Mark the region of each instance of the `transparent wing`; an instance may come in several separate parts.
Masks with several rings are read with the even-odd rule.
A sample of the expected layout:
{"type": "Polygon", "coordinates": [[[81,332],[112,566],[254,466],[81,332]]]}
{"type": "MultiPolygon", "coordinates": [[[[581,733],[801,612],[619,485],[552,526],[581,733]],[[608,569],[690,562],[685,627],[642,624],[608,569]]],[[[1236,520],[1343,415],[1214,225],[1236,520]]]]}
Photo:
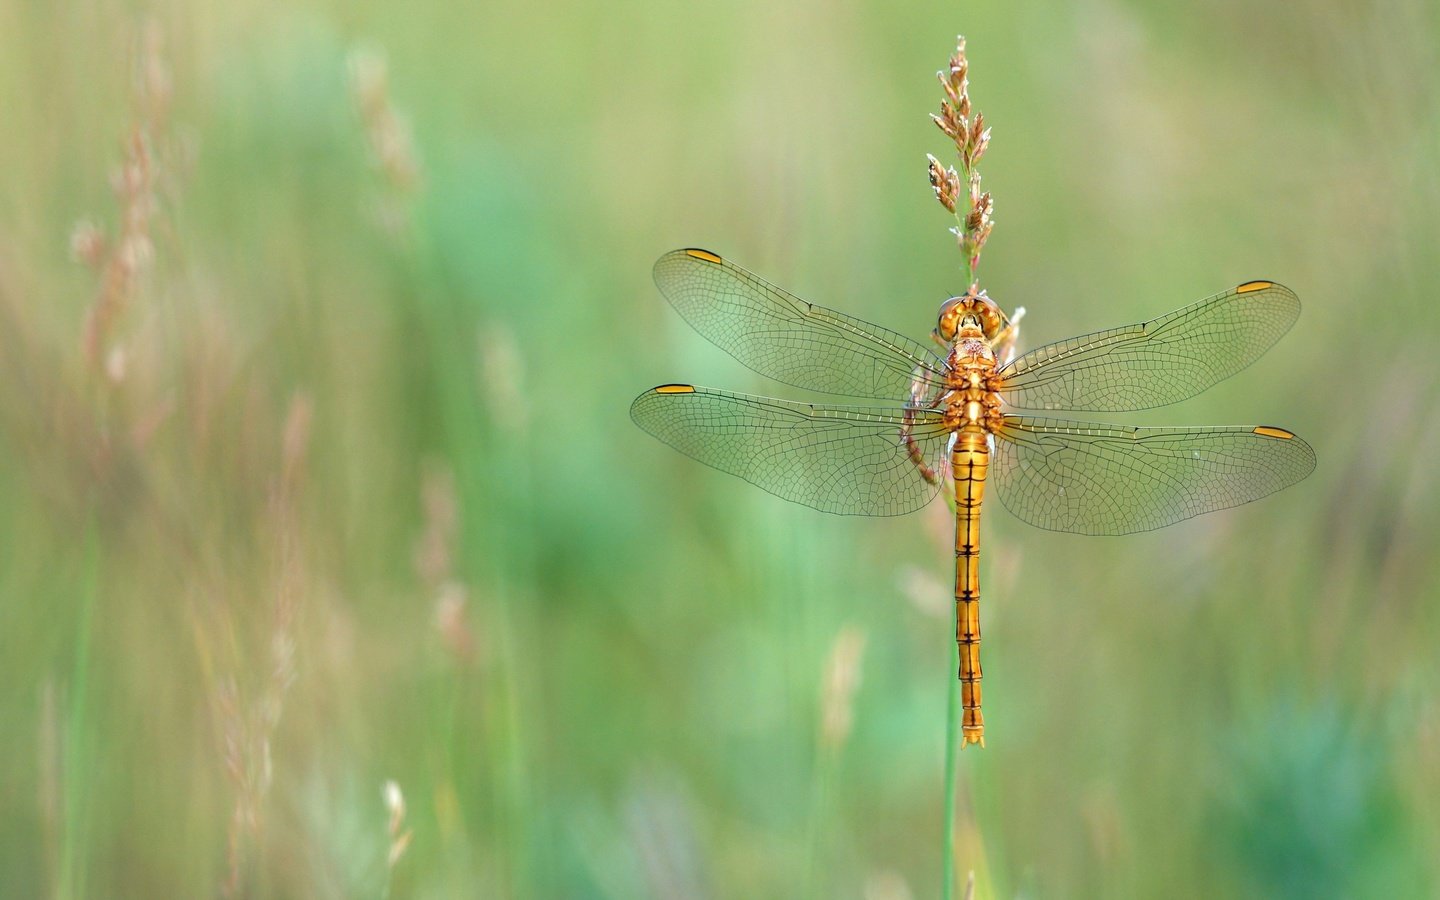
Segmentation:
{"type": "Polygon", "coordinates": [[[1086,534],[1122,534],[1155,529],[1201,514],[1251,502],[1306,478],[1317,462],[1311,446],[1286,430],[1264,426],[1177,428],[1131,427],[1007,415],[997,432],[991,474],[1002,504],[1019,519],[1045,529],[1086,534]]]}
{"type": "Polygon", "coordinates": [[[1301,306],[1295,294],[1279,284],[1257,280],[1150,321],[1086,335],[1044,346],[1021,356],[999,372],[1004,384],[999,391],[1006,401],[1019,408],[1107,412],[1138,410],[1170,404],[1191,397],[1246,367],[1273,345],[1296,321],[1301,306]]]}
{"type": "Polygon", "coordinates": [[[943,382],[943,363],[918,342],[891,331],[826,308],[807,303],[708,251],[689,249],[669,252],[658,260],[653,271],[655,283],[672,305],[699,333],[750,368],[776,381],[819,392],[902,402],[917,374],[935,386],[943,382]]]}
{"type": "MultiPolygon", "coordinates": [[[[886,408],[811,405],[681,385],[667,385],[642,393],[631,405],[631,416],[642,429],[678,450],[710,466],[739,477],[777,496],[830,513],[879,516],[898,515],[924,507],[939,489],[922,478],[901,437],[904,415],[886,408]]],[[[948,435],[937,413],[917,410],[911,433],[920,456],[932,469],[938,466],[946,448],[948,435]]]]}

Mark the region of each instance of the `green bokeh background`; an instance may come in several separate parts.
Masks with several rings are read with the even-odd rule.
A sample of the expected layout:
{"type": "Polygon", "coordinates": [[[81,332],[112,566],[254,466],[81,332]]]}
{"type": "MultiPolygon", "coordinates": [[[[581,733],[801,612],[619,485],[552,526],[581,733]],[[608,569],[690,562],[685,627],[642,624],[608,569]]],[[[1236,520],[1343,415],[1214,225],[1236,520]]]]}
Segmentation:
{"type": "Polygon", "coordinates": [[[673,246],[707,246],[803,296],[923,338],[939,301],[963,288],[945,214],[930,196],[923,154],[947,149],[927,119],[956,31],[969,37],[973,95],[995,131],[982,171],[997,208],[981,281],[1005,307],[1026,306],[1024,346],[1146,318],[1255,277],[1289,284],[1306,305],[1298,326],[1258,364],[1195,400],[1129,422],[1286,425],[1310,439],[1321,461],[1309,480],[1266,501],[1148,534],[1099,540],[1042,532],[987,506],[983,568],[987,749],[962,753],[957,866],[976,872],[978,897],[1423,897],[1440,893],[1440,527],[1437,270],[1440,233],[1440,13],[1426,2],[1169,5],[1093,0],[1072,4],[732,3],[51,2],[0,0],[0,896],[17,897],[664,897],[937,897],[951,550],[943,506],[902,519],[839,519],[790,505],[676,455],[631,425],[626,405],[644,387],[673,380],[789,396],[690,333],[649,283],[650,263],[673,246]],[[154,249],[95,366],[80,342],[103,277],[67,255],[77,221],[116,234],[123,214],[109,183],[137,121],[155,153],[154,249]],[[387,61],[389,96],[420,166],[413,186],[379,165],[351,74],[360,59],[387,61]],[[849,737],[827,752],[819,739],[825,663],[845,629],[864,643],[849,737]],[[174,91],[163,118],[134,99],[151,33],[174,91]],[[389,868],[385,781],[404,791],[409,847],[389,868]]]}

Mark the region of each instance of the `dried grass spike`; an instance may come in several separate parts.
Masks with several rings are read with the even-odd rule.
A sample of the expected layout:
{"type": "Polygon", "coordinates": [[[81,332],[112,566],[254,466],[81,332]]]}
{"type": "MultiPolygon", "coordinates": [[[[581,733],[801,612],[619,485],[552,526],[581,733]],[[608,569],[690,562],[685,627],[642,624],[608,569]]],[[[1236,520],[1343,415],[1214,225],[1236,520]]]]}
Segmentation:
{"type": "Polygon", "coordinates": [[[962,255],[966,281],[971,282],[983,248],[993,227],[990,195],[980,189],[980,177],[976,167],[988,148],[991,132],[980,112],[974,112],[969,94],[969,67],[964,36],[959,36],[947,69],[936,74],[945,94],[939,114],[931,114],[935,125],[954,143],[960,169],[945,169],[934,156],[927,155],[930,182],[938,200],[957,220],[953,229],[962,255]]]}

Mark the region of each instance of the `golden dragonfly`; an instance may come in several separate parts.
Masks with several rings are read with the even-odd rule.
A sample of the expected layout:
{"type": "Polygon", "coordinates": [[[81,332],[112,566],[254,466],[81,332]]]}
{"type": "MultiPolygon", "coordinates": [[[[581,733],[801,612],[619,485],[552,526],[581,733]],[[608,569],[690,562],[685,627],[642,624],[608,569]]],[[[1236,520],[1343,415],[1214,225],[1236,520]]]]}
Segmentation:
{"type": "Polygon", "coordinates": [[[984,744],[979,644],[979,521],[986,484],[992,481],[1003,505],[1022,521],[1050,530],[1102,536],[1146,531],[1264,497],[1307,477],[1317,462],[1312,448],[1288,429],[1270,426],[1206,427],[1135,427],[1010,414],[1005,408],[1103,413],[1147,409],[1185,400],[1246,367],[1278,340],[1298,318],[1300,304],[1294,292],[1272,281],[1251,281],[1155,319],[1056,342],[1013,358],[1014,324],[984,293],[972,289],[941,304],[933,335],[943,355],[903,335],[802,300],[707,250],[683,249],[661,256],[654,268],[655,283],[677,312],[703,336],[761,375],[809,391],[882,401],[884,406],[817,405],[678,384],[659,385],[634,399],[630,415],[641,428],[675,449],[785,499],[835,514],[886,516],[908,513],[926,506],[950,477],[956,518],[956,627],[962,700],[962,745],[984,744]]]}

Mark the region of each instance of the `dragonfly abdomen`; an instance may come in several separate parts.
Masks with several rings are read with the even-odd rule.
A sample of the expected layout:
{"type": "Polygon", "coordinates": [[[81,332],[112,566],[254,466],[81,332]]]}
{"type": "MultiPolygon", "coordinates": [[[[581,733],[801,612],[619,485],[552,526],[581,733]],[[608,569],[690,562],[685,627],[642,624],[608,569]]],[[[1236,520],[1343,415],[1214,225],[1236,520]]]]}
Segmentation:
{"type": "Polygon", "coordinates": [[[963,713],[962,724],[962,746],[973,743],[984,745],[981,683],[979,601],[979,541],[980,515],[989,463],[987,435],[977,426],[971,425],[957,433],[951,454],[956,506],[956,581],[955,585],[956,627],[963,713]]]}

